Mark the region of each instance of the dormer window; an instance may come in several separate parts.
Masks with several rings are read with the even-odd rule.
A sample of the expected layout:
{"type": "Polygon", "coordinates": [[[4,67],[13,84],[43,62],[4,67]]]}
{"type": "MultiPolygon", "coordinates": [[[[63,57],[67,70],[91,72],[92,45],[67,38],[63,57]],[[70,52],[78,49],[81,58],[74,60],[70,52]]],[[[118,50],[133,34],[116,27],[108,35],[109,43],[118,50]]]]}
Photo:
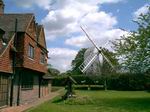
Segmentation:
{"type": "Polygon", "coordinates": [[[28,57],[32,59],[34,58],[34,47],[33,46],[29,44],[28,51],[28,57]]]}
{"type": "Polygon", "coordinates": [[[0,30],[0,36],[3,36],[5,33],[5,31],[1,29],[0,30]]]}
{"type": "Polygon", "coordinates": [[[0,30],[0,45],[1,47],[6,45],[5,40],[4,42],[4,38],[5,30],[4,32],[1,28],[0,30]]]}

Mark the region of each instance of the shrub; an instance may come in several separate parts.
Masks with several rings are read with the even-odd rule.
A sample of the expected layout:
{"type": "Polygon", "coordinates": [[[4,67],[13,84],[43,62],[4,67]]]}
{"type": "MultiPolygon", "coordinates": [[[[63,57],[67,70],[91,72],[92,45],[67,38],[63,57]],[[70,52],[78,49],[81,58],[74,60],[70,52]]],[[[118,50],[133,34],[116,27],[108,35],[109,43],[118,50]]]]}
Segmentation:
{"type": "Polygon", "coordinates": [[[65,82],[67,78],[66,76],[57,76],[59,77],[55,77],[52,82],[52,86],[65,86],[65,82]]]}
{"type": "Polygon", "coordinates": [[[93,101],[90,97],[86,96],[81,96],[74,98],[70,98],[65,101],[64,100],[65,104],[74,105],[84,105],[93,104],[93,101]]]}
{"type": "Polygon", "coordinates": [[[127,73],[125,74],[116,74],[108,77],[107,79],[107,83],[108,89],[121,90],[147,90],[146,86],[144,85],[147,84],[147,80],[146,82],[147,78],[146,75],[140,74],[131,74],[127,73]]]}
{"type": "MultiPolygon", "coordinates": [[[[132,74],[128,73],[120,74],[116,73],[118,74],[108,75],[104,75],[104,74],[101,76],[94,76],[78,75],[72,76],[73,78],[77,83],[77,85],[104,85],[104,80],[106,79],[107,84],[107,88],[111,90],[150,90],[150,75],[148,74],[132,74]]],[[[65,81],[67,77],[68,76],[58,76],[60,77],[56,77],[53,81],[52,85],[55,86],[65,86],[65,81]]],[[[80,89],[84,90],[88,88],[84,86],[80,87],[76,87],[76,89],[80,89]]],[[[93,90],[100,89],[100,87],[92,87],[91,89],[93,90]]]]}

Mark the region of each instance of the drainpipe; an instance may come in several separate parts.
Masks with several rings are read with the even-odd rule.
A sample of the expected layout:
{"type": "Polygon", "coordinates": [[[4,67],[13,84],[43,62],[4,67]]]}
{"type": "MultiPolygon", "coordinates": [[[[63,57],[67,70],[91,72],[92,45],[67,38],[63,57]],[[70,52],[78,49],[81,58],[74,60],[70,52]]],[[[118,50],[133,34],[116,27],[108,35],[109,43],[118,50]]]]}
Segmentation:
{"type": "Polygon", "coordinates": [[[42,79],[41,75],[39,75],[39,98],[41,98],[41,83],[42,79]]]}
{"type": "MultiPolygon", "coordinates": [[[[13,104],[13,90],[14,92],[13,88],[14,89],[13,85],[14,87],[14,82],[15,74],[16,70],[15,72],[16,61],[15,63],[16,54],[14,51],[12,55],[13,55],[12,58],[13,56],[12,62],[13,60],[13,65],[12,70],[13,68],[13,73],[11,77],[11,86],[10,99],[10,106],[14,105],[13,104]]],[[[15,34],[14,43],[14,47],[16,47],[17,31],[17,27],[18,21],[16,18],[15,23],[15,34]]]]}
{"type": "Polygon", "coordinates": [[[22,75],[21,74],[21,70],[19,70],[18,77],[18,87],[17,100],[17,106],[21,105],[20,104],[20,92],[21,80],[22,75]]]}

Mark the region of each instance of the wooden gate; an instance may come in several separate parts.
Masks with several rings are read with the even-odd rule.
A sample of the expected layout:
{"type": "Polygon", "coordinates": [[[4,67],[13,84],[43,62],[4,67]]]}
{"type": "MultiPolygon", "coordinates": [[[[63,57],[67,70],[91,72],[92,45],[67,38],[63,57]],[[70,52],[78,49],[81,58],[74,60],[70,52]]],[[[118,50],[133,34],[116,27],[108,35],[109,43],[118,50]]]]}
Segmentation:
{"type": "Polygon", "coordinates": [[[8,105],[8,101],[9,87],[9,77],[6,75],[4,75],[0,74],[0,107],[3,106],[8,105]]]}

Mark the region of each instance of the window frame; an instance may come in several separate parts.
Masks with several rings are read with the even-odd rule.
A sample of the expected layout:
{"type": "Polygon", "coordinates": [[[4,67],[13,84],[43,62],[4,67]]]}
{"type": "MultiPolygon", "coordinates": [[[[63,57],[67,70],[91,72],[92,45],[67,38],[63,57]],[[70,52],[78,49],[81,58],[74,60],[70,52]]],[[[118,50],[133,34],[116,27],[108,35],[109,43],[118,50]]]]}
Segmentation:
{"type": "Polygon", "coordinates": [[[34,76],[32,75],[22,75],[21,80],[21,89],[24,90],[32,90],[33,89],[34,81],[34,76]]]}
{"type": "Polygon", "coordinates": [[[34,59],[34,48],[30,43],[28,46],[28,56],[30,59],[34,59]]]}
{"type": "Polygon", "coordinates": [[[40,57],[40,62],[41,64],[45,64],[45,56],[44,52],[41,52],[40,57]]]}

